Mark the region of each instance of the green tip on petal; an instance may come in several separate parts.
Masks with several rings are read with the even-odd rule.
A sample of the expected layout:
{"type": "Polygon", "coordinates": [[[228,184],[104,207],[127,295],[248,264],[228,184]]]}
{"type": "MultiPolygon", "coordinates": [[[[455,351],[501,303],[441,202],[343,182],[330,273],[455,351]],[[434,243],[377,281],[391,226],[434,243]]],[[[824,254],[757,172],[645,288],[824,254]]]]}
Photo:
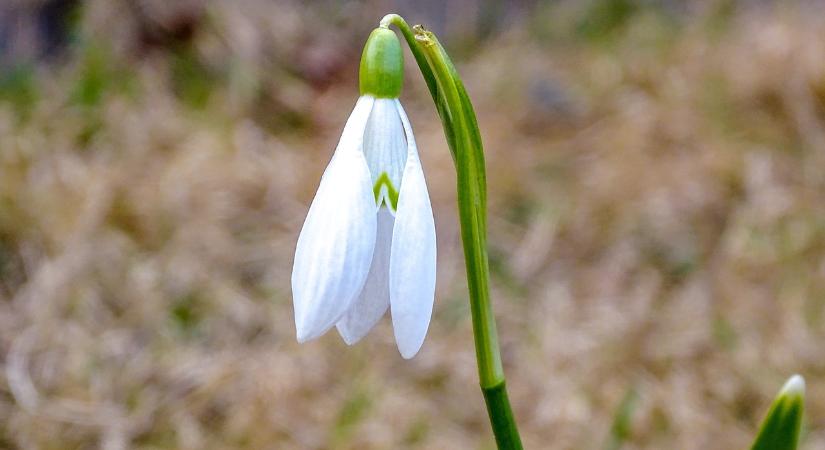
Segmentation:
{"type": "Polygon", "coordinates": [[[795,450],[798,443],[804,407],[805,381],[800,375],[793,375],[785,384],[775,399],[762,424],[758,435],[750,450],[795,450]]]}
{"type": "Polygon", "coordinates": [[[371,95],[377,98],[399,98],[403,83],[403,55],[400,43],[395,33],[387,28],[379,27],[372,31],[365,45],[362,55],[360,66],[360,89],[361,95],[371,95]]]}

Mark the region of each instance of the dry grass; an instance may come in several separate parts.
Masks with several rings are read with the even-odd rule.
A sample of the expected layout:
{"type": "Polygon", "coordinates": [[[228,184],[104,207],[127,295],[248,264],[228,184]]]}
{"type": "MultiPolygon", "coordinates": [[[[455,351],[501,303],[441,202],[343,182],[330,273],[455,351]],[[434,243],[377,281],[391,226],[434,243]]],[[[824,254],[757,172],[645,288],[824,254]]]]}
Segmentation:
{"type": "MultiPolygon", "coordinates": [[[[192,51],[207,68],[231,67],[200,88],[201,69],[185,55],[128,56],[129,25],[101,1],[87,10],[82,29],[110,38],[111,52],[83,49],[65,64],[40,68],[30,84],[38,99],[0,106],[0,448],[46,449],[493,448],[477,381],[457,224],[451,162],[435,115],[413,65],[403,100],[414,124],[432,194],[439,237],[439,277],[433,322],[422,352],[410,362],[399,358],[387,320],[355,347],[347,348],[334,333],[304,346],[295,343],[289,282],[295,239],[319,178],[357,94],[354,76],[358,49],[371,24],[350,24],[309,41],[301,25],[315,16],[311,7],[223,2],[206,9],[210,25],[196,35],[192,51]]],[[[746,449],[771,398],[790,373],[803,373],[809,384],[805,449],[825,448],[825,113],[825,15],[766,9],[737,15],[720,31],[699,18],[677,26],[653,13],[640,13],[609,39],[595,41],[536,35],[529,24],[508,29],[459,62],[477,109],[488,156],[493,291],[511,394],[527,448],[592,449],[609,447],[611,424],[623,398],[632,398],[624,449],[746,449]]]]}

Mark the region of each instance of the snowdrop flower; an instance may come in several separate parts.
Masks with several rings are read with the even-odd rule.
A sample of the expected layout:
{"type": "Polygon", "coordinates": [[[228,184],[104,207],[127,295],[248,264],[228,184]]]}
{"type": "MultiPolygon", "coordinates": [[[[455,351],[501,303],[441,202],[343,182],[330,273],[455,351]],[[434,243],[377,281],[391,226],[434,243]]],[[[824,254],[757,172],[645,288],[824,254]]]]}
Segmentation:
{"type": "Polygon", "coordinates": [[[429,196],[410,123],[398,99],[403,82],[403,58],[400,44],[394,32],[383,27],[372,31],[363,52],[360,69],[360,96],[344,128],[340,141],[322,178],[298,239],[292,276],[295,317],[298,342],[304,342],[321,336],[334,325],[346,343],[352,345],[366,335],[389,309],[398,348],[403,358],[412,358],[419,350],[425,337],[433,308],[436,267],[436,245],[434,221],[429,196]]]}

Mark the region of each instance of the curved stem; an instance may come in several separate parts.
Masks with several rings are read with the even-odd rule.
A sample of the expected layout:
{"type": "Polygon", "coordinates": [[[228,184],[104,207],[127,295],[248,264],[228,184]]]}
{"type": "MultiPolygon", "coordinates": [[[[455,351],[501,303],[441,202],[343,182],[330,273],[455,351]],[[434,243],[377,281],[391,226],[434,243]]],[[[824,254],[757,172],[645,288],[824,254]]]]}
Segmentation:
{"type": "Polygon", "coordinates": [[[454,161],[457,174],[457,188],[462,240],[464,249],[474,337],[481,389],[484,395],[493,430],[499,449],[521,449],[522,445],[507,394],[500,353],[495,319],[489,294],[489,268],[486,237],[486,176],[483,149],[474,110],[461,80],[453,64],[434,34],[417,25],[411,29],[402,17],[391,13],[382,19],[380,26],[387,27],[392,24],[399,28],[408,44],[420,68],[437,108],[454,161]]]}

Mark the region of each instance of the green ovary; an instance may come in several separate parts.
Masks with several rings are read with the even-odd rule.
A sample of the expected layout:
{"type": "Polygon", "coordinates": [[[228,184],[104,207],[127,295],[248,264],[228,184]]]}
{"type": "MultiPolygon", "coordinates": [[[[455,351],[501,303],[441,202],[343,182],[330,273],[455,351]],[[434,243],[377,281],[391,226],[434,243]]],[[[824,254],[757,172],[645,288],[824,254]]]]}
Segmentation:
{"type": "Polygon", "coordinates": [[[373,188],[376,203],[380,206],[381,195],[382,187],[386,187],[387,197],[391,205],[386,205],[394,211],[397,210],[398,192],[386,172],[382,172],[376,181],[373,188]]]}

